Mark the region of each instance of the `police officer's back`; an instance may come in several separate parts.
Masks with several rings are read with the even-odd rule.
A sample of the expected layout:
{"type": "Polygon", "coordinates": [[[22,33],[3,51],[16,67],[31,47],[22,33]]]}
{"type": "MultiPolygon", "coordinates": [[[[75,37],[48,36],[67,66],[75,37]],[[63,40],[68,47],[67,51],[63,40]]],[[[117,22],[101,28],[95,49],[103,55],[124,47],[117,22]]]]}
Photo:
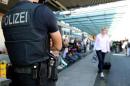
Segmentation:
{"type": "MultiPolygon", "coordinates": [[[[56,21],[54,16],[52,12],[45,6],[40,4],[32,3],[33,1],[38,2],[39,0],[22,0],[19,2],[8,11],[3,18],[2,22],[2,26],[5,38],[5,42],[8,52],[10,59],[14,68],[13,72],[14,70],[13,80],[15,80],[14,84],[12,85],[21,86],[38,86],[37,79],[40,81],[41,80],[42,80],[41,86],[51,86],[47,83],[50,83],[47,78],[47,61],[49,58],[48,54],[50,51],[49,43],[50,37],[52,38],[54,45],[53,43],[52,51],[54,51],[54,54],[58,52],[61,48],[61,36],[57,28],[56,21]],[[42,75],[38,76],[36,76],[40,74],[39,73],[42,75]],[[38,72],[37,69],[40,69],[38,72]],[[38,64],[41,63],[43,64],[38,64]]],[[[52,83],[52,86],[54,86],[54,83],[52,83]]]]}

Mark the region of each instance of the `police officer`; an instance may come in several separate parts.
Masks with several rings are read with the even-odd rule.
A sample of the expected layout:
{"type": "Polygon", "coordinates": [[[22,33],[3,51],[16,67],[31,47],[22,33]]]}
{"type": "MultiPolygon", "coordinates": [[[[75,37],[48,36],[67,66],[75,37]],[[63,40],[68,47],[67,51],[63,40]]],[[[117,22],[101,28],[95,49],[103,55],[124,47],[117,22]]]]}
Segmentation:
{"type": "Polygon", "coordinates": [[[7,48],[8,52],[12,65],[13,68],[11,77],[12,81],[11,86],[55,86],[55,81],[50,79],[48,79],[48,61],[49,57],[48,54],[51,51],[55,58],[59,55],[59,51],[61,50],[62,44],[61,35],[58,29],[58,27],[56,23],[57,22],[55,17],[52,11],[42,4],[38,4],[39,0],[20,0],[3,16],[2,23],[2,27],[5,39],[5,44],[7,48]],[[50,48],[50,38],[52,41],[52,45],[50,48]]]}

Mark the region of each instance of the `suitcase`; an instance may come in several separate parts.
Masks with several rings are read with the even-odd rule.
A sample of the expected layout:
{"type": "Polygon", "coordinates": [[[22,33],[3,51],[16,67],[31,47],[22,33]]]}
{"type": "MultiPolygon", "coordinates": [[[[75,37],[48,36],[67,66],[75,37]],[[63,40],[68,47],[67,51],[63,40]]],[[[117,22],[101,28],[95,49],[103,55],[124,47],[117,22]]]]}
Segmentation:
{"type": "Polygon", "coordinates": [[[106,70],[110,70],[111,66],[111,55],[112,54],[108,53],[107,52],[104,64],[104,67],[102,67],[106,70]]]}
{"type": "Polygon", "coordinates": [[[106,70],[110,70],[111,66],[111,63],[109,62],[105,62],[104,65],[103,69],[104,68],[106,70]]]}

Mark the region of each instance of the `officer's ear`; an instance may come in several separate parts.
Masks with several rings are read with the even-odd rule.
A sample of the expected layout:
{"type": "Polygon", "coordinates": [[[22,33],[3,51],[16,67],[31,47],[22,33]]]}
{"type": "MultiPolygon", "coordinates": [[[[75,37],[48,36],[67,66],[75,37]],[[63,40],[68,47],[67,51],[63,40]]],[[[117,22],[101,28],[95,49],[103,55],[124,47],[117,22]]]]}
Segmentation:
{"type": "Polygon", "coordinates": [[[39,0],[38,4],[39,3],[43,3],[44,0],[39,0]]]}

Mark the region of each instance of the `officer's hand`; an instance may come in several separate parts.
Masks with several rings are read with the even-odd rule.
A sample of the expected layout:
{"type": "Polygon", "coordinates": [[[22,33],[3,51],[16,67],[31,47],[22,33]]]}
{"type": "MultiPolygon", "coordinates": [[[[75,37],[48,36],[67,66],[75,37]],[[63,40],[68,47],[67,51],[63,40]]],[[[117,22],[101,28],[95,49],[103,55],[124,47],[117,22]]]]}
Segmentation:
{"type": "Polygon", "coordinates": [[[59,57],[59,51],[53,51],[51,52],[55,57],[59,57]]]}
{"type": "Polygon", "coordinates": [[[54,47],[53,46],[52,39],[50,39],[50,48],[54,47]]]}

